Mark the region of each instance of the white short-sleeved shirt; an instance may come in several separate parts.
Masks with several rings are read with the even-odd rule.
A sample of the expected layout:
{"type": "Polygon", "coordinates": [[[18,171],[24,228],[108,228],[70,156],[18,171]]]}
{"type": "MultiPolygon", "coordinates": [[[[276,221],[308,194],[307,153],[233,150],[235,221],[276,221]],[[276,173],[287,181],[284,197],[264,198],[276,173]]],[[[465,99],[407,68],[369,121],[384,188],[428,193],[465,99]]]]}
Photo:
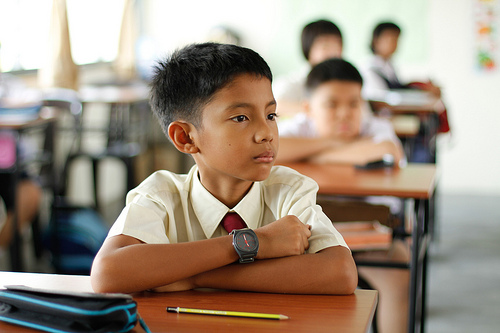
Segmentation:
{"type": "MultiPolygon", "coordinates": [[[[371,138],[376,143],[387,141],[393,142],[402,148],[401,142],[395,133],[392,125],[389,120],[369,115],[363,115],[360,136],[367,138],[371,138]]],[[[318,133],[314,124],[310,118],[304,112],[291,119],[284,120],[278,123],[280,137],[292,137],[315,138],[319,137],[318,133]]],[[[376,197],[367,197],[365,200],[374,204],[383,204],[389,206],[391,210],[394,214],[402,210],[401,200],[393,197],[378,196],[376,197]]],[[[399,165],[403,167],[407,164],[406,157],[400,161],[399,165]]]]}
{"type": "Polygon", "coordinates": [[[303,102],[306,98],[306,90],[305,85],[307,77],[311,68],[309,64],[305,65],[307,66],[303,66],[298,70],[292,73],[278,77],[273,83],[273,93],[275,97],[278,101],[283,100],[299,103],[303,102]]]}
{"type": "Polygon", "coordinates": [[[203,187],[198,177],[198,169],[196,165],[185,175],[180,175],[167,171],[157,171],[128,193],[126,206],[109,231],[108,237],[123,234],[136,238],[146,243],[159,244],[177,243],[208,239],[229,234],[219,223],[229,210],[238,213],[252,230],[273,222],[288,215],[295,215],[304,223],[312,226],[308,252],[314,253],[331,246],[347,246],[343,238],[316,203],[316,197],[318,186],[313,180],[287,167],[275,166],[266,180],[254,183],[248,193],[234,208],[230,209],[222,203],[203,187]]]}
{"type": "Polygon", "coordinates": [[[386,81],[381,76],[381,75],[391,81],[399,81],[394,67],[392,63],[376,55],[372,55],[360,68],[363,79],[363,83],[362,94],[364,99],[371,100],[376,100],[385,101],[386,95],[390,89],[386,81]]]}

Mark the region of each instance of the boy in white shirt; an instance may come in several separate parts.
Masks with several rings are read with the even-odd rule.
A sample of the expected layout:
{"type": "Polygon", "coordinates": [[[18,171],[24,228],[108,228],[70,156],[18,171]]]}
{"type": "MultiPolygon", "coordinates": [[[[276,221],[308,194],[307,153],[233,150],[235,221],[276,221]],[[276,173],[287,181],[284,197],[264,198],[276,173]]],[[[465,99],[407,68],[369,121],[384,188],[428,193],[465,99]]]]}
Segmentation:
{"type": "MultiPolygon", "coordinates": [[[[308,75],[306,82],[308,97],[305,107],[307,112],[280,123],[280,152],[277,163],[304,161],[316,163],[364,164],[381,159],[388,154],[392,156],[396,167],[406,163],[402,147],[389,121],[362,113],[363,100],[361,94],[363,80],[357,69],[347,61],[340,59],[329,59],[315,66],[308,75]]],[[[371,267],[359,267],[359,275],[380,293],[380,303],[377,313],[379,332],[405,332],[407,324],[409,285],[409,270],[371,267]]],[[[404,241],[396,239],[388,251],[370,251],[354,254],[366,260],[377,260],[408,261],[408,246],[404,241]]],[[[368,202],[389,206],[394,214],[401,210],[401,201],[393,197],[367,197],[368,202]]],[[[345,200],[354,200],[351,198],[341,198],[345,200]]],[[[356,209],[367,209],[362,206],[356,209]]]]}
{"type": "Polygon", "coordinates": [[[234,45],[206,43],[187,46],[157,65],[152,83],[151,105],[164,131],[177,149],[192,156],[196,164],[187,175],[177,175],[167,171],[157,171],[128,194],[126,206],[111,229],[93,264],[91,279],[94,290],[101,292],[131,292],[151,289],[159,291],[175,291],[203,287],[265,292],[323,294],[351,294],[357,286],[357,271],[350,252],[343,239],[316,203],[317,183],[285,167],[273,167],[278,151],[278,131],[276,123],[276,103],[271,89],[272,75],[267,63],[254,51],[234,45]],[[230,234],[224,216],[236,212],[245,222],[230,234]]]}
{"type": "Polygon", "coordinates": [[[306,93],[305,84],[306,78],[312,67],[325,60],[332,58],[338,58],[342,57],[343,43],[342,35],[340,30],[336,24],[328,20],[319,20],[308,23],[301,32],[301,42],[302,52],[307,63],[297,71],[277,78],[273,84],[273,91],[278,103],[278,110],[281,116],[293,116],[303,111],[303,103],[306,98],[306,93]]]}
{"type": "Polygon", "coordinates": [[[340,59],[329,59],[315,66],[308,75],[306,85],[309,95],[304,107],[306,112],[298,115],[292,119],[284,121],[279,125],[281,149],[277,162],[291,162],[303,160],[319,163],[334,163],[363,164],[380,159],[387,154],[392,155],[397,165],[405,160],[402,147],[389,121],[362,112],[363,100],[361,96],[362,78],[356,68],[347,61],[340,59]]]}

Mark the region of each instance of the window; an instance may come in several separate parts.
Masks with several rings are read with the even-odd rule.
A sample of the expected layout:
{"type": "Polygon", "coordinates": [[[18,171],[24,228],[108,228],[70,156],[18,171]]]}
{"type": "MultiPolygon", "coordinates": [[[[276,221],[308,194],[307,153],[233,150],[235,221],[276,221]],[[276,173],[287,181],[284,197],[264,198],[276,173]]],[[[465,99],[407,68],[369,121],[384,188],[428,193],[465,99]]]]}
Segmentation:
{"type": "MultiPolygon", "coordinates": [[[[0,0],[0,67],[2,71],[11,71],[35,69],[39,68],[43,60],[44,51],[48,46],[48,42],[52,4],[52,0],[0,0]]],[[[112,61],[116,56],[117,52],[124,0],[67,0],[67,10],[73,60],[79,65],[103,61],[112,61]]]]}

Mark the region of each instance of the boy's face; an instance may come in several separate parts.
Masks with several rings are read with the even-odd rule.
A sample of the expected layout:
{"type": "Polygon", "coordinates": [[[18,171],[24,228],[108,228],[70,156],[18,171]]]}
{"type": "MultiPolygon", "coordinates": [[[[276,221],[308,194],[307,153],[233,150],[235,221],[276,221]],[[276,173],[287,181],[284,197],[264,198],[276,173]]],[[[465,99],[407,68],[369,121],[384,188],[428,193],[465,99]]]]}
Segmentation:
{"type": "Polygon", "coordinates": [[[315,125],[320,137],[332,139],[345,140],[351,140],[355,138],[360,134],[362,97],[361,96],[361,84],[356,82],[346,81],[334,80],[320,84],[312,93],[306,106],[309,115],[315,125]]]}
{"type": "Polygon", "coordinates": [[[342,54],[342,40],[340,36],[329,34],[324,34],[326,35],[321,35],[315,38],[313,43],[309,52],[309,58],[308,60],[312,67],[313,66],[331,58],[341,58],[342,54]]]}
{"type": "Polygon", "coordinates": [[[389,29],[382,32],[374,41],[374,45],[375,53],[386,59],[388,59],[394,54],[398,46],[399,32],[396,30],[389,29]]]}
{"type": "Polygon", "coordinates": [[[200,151],[194,157],[204,181],[231,182],[238,181],[261,181],[267,178],[274,163],[278,149],[278,131],[276,121],[276,104],[271,87],[271,82],[266,78],[258,78],[252,74],[243,74],[236,77],[233,81],[216,93],[210,102],[202,111],[202,119],[200,128],[196,129],[195,142],[200,151]]]}

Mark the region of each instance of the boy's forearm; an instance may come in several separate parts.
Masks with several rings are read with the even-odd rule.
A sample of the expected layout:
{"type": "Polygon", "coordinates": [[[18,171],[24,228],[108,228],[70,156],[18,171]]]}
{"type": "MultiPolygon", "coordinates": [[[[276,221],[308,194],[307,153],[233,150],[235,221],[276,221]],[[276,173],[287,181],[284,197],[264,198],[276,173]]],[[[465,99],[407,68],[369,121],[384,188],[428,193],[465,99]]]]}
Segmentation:
{"type": "Polygon", "coordinates": [[[387,141],[376,143],[369,139],[363,139],[346,145],[342,147],[322,152],[311,158],[310,161],[314,163],[333,163],[356,164],[364,164],[382,158],[384,154],[390,154],[394,156],[396,165],[402,157],[402,153],[399,149],[393,142],[387,141]]]}
{"type": "Polygon", "coordinates": [[[327,150],[333,146],[329,140],[321,139],[296,138],[290,137],[280,137],[280,147],[279,152],[277,158],[277,163],[291,163],[300,161],[306,159],[319,153],[327,150]]]}
{"type": "Polygon", "coordinates": [[[258,260],[249,264],[241,264],[237,263],[197,275],[193,278],[195,287],[203,287],[261,292],[305,294],[351,294],[357,286],[357,271],[349,249],[339,246],[326,249],[314,254],[307,254],[276,259],[258,260]]]}
{"type": "Polygon", "coordinates": [[[116,236],[107,240],[94,262],[91,275],[91,280],[94,290],[100,292],[132,292],[141,291],[185,279],[204,271],[227,265],[237,260],[238,256],[232,247],[232,240],[230,236],[195,242],[172,244],[143,244],[139,242],[124,246],[118,242],[128,239],[120,236],[116,236]]]}

